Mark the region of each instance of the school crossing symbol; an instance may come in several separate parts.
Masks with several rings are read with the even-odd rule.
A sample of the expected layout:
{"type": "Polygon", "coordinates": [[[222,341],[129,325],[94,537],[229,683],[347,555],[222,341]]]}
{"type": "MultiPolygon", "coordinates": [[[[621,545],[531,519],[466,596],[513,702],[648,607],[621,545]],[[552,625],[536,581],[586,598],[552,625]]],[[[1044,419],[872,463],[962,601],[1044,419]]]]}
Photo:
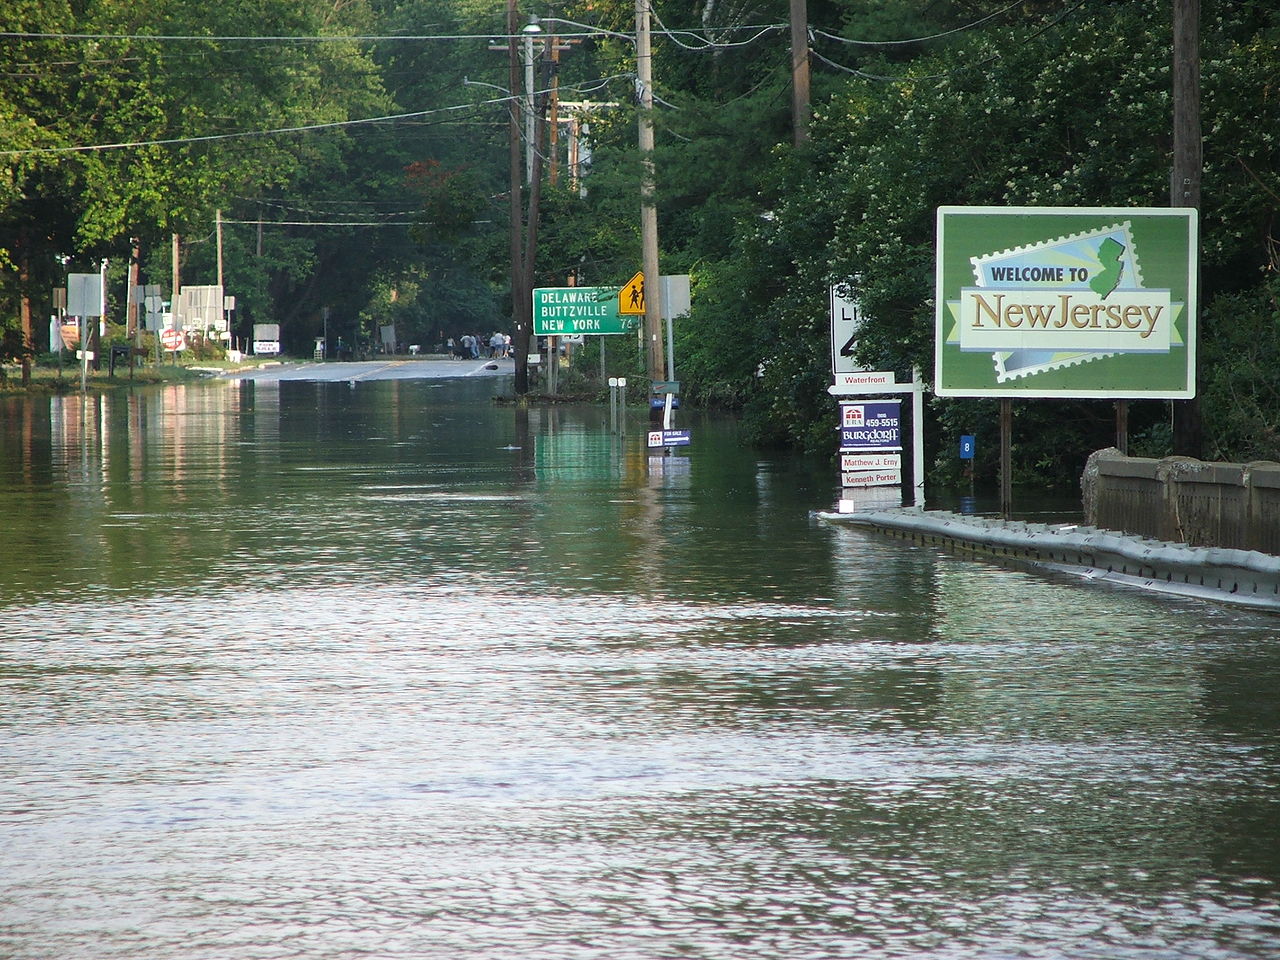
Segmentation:
{"type": "Polygon", "coordinates": [[[623,315],[643,315],[645,311],[645,283],[643,271],[637,273],[619,290],[619,303],[618,312],[623,315]]]}

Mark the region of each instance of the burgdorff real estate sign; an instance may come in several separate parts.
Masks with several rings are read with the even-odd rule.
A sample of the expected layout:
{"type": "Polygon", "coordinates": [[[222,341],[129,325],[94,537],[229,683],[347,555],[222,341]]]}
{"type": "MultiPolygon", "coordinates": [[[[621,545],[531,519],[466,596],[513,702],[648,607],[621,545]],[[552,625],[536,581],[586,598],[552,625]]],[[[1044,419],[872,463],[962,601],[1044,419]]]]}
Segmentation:
{"type": "Polygon", "coordinates": [[[1189,208],[1073,208],[939,207],[937,215],[935,390],[941,396],[1120,398],[1186,399],[1195,396],[1195,316],[1197,245],[1196,211],[1189,208]]]}

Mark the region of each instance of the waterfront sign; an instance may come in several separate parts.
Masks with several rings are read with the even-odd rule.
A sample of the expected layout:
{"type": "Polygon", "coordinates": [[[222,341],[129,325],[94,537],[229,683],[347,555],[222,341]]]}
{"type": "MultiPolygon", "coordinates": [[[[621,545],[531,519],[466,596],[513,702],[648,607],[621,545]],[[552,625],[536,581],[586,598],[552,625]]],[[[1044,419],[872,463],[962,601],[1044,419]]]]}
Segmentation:
{"type": "Polygon", "coordinates": [[[616,287],[558,287],[554,288],[537,288],[533,290],[533,331],[536,336],[555,336],[585,334],[602,335],[632,333],[637,330],[640,321],[634,316],[624,316],[619,310],[619,294],[616,287]]]}
{"type": "Polygon", "coordinates": [[[1195,396],[1197,212],[1189,208],[1073,208],[941,207],[937,210],[935,391],[939,396],[1148,398],[1183,399],[1195,396]]]}
{"type": "Polygon", "coordinates": [[[912,382],[899,382],[894,371],[859,371],[835,374],[833,384],[828,387],[829,394],[840,396],[851,396],[863,394],[900,393],[913,391],[914,387],[912,382]]]}

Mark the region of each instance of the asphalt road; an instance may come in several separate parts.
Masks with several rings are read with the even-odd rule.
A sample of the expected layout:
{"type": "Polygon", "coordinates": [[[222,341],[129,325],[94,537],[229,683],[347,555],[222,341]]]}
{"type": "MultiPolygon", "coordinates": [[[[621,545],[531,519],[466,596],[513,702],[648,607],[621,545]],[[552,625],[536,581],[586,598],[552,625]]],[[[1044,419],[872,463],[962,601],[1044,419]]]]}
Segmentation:
{"type": "Polygon", "coordinates": [[[286,362],[279,364],[223,373],[224,378],[261,381],[282,380],[325,381],[363,381],[401,379],[432,379],[466,377],[500,377],[514,373],[514,362],[510,359],[447,360],[441,359],[392,358],[368,361],[286,362]]]}

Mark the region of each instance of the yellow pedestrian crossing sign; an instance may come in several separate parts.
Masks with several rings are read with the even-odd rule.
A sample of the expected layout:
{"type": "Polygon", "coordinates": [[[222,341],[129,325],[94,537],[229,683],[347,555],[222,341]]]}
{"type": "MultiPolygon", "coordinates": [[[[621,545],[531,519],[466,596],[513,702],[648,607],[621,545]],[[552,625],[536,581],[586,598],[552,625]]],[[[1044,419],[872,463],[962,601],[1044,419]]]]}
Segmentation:
{"type": "Polygon", "coordinates": [[[623,315],[643,315],[645,311],[645,283],[643,271],[637,273],[619,290],[619,313],[623,315]]]}

